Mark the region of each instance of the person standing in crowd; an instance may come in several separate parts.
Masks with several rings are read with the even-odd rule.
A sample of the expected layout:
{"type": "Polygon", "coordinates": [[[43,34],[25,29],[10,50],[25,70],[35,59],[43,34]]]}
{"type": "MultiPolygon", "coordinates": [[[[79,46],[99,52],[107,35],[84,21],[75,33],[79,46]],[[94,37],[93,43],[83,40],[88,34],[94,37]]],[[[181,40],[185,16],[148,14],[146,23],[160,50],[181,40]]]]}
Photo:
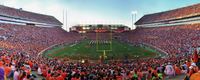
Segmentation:
{"type": "Polygon", "coordinates": [[[191,75],[190,80],[200,80],[200,62],[197,62],[198,72],[195,73],[191,75]]]}
{"type": "Polygon", "coordinates": [[[19,69],[17,69],[14,71],[13,80],[19,80],[20,76],[19,78],[20,75],[20,73],[19,69]]]}
{"type": "Polygon", "coordinates": [[[4,80],[5,75],[3,74],[5,74],[3,66],[3,62],[1,60],[0,63],[0,80],[4,80]]]}
{"type": "Polygon", "coordinates": [[[169,77],[175,76],[175,71],[173,67],[170,62],[169,62],[165,69],[165,74],[169,77]]]}

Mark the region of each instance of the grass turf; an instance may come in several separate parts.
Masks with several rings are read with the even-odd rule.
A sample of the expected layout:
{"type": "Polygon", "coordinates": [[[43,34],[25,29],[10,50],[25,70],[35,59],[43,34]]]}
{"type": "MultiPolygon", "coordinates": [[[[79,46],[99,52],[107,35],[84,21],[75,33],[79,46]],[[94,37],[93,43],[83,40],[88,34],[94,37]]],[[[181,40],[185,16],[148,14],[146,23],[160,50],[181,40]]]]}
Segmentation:
{"type": "MultiPolygon", "coordinates": [[[[52,49],[45,52],[44,55],[50,58],[54,57],[65,58],[65,57],[76,60],[85,59],[90,59],[95,60],[99,59],[100,56],[103,55],[103,51],[97,51],[97,46],[96,44],[91,45],[90,43],[89,45],[90,40],[85,40],[77,44],[70,45],[64,46],[60,46],[52,49]]],[[[100,44],[98,46],[99,49],[98,50],[111,50],[113,51],[106,51],[107,60],[108,59],[132,59],[137,57],[138,58],[154,57],[155,56],[159,53],[156,51],[146,47],[133,46],[126,43],[122,43],[118,41],[114,40],[112,42],[112,49],[110,47],[110,45],[100,44]]]]}

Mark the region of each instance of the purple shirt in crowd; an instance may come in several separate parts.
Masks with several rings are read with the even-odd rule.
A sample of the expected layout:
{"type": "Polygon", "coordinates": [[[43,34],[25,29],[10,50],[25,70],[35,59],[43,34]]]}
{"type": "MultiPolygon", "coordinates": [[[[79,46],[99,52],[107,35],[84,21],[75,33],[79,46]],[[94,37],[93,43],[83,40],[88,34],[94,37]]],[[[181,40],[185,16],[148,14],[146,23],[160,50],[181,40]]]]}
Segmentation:
{"type": "Polygon", "coordinates": [[[0,68],[0,80],[4,80],[4,69],[2,68],[0,68]]]}

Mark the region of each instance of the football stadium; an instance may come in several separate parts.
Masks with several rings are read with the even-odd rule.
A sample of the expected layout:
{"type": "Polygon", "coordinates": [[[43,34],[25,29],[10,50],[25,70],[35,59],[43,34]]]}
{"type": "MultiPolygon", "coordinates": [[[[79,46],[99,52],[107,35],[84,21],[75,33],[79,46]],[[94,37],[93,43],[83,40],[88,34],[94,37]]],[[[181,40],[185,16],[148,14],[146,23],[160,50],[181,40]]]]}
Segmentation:
{"type": "Polygon", "coordinates": [[[155,1],[157,8],[150,9],[151,7],[145,3],[139,2],[138,5],[133,1],[123,1],[125,2],[111,0],[111,2],[103,0],[96,1],[86,0],[85,2],[80,0],[74,1],[69,0],[65,1],[60,0],[56,1],[47,1],[45,5],[43,1],[40,1],[21,2],[17,0],[15,2],[9,1],[0,1],[0,70],[0,80],[200,80],[200,59],[199,55],[200,45],[200,4],[194,0],[194,2],[181,4],[180,3],[176,4],[172,2],[165,2],[170,5],[165,5],[161,6],[164,2],[155,1]],[[84,8],[88,10],[105,10],[105,12],[93,12],[93,14],[86,14],[84,8]],[[57,4],[62,5],[67,5],[68,10],[63,9],[59,13],[59,8],[54,4],[57,4]],[[126,8],[131,8],[130,12],[131,14],[130,18],[124,17],[122,16],[126,16],[126,8]],[[138,14],[142,11],[148,11],[148,9],[140,7],[145,5],[149,7],[149,13],[138,14]],[[79,11],[74,11],[76,13],[71,13],[78,7],[80,7],[79,11]],[[109,15],[109,18],[103,19],[103,15],[109,15]],[[142,10],[132,11],[132,8],[137,8],[142,10]],[[46,10],[42,10],[46,8],[40,6],[39,3],[43,6],[47,6],[46,10]],[[117,20],[114,23],[108,22],[113,20],[117,20]],[[126,6],[129,5],[136,5],[136,7],[126,6]],[[81,4],[88,4],[90,5],[81,6],[81,4]],[[40,10],[46,12],[44,14],[40,12],[40,10]],[[114,13],[109,13],[112,9],[114,13]],[[101,14],[100,18],[96,15],[101,14]],[[105,4],[105,6],[100,6],[101,4],[105,4]],[[20,5],[20,9],[16,7],[20,5]],[[120,12],[124,10],[124,14],[120,12]],[[119,16],[122,20],[118,20],[119,16]],[[49,6],[50,3],[54,5],[49,6]],[[29,9],[28,6],[32,6],[29,9]],[[40,7],[39,9],[34,7],[40,7]],[[111,17],[115,17],[112,20],[111,17]]]}
{"type": "Polygon", "coordinates": [[[77,60],[99,60],[100,58],[102,59],[113,60],[111,59],[118,60],[129,59],[140,58],[157,57],[161,57],[159,54],[159,52],[149,46],[144,45],[140,44],[131,45],[126,42],[122,40],[119,40],[120,36],[117,36],[123,32],[129,31],[131,29],[126,26],[120,25],[104,25],[98,24],[96,25],[77,25],[72,27],[70,32],[75,33],[79,33],[82,38],[82,40],[78,41],[78,40],[73,43],[64,43],[47,48],[49,50],[43,50],[46,52],[41,52],[40,55],[41,55],[52,58],[68,59],[77,60]]]}

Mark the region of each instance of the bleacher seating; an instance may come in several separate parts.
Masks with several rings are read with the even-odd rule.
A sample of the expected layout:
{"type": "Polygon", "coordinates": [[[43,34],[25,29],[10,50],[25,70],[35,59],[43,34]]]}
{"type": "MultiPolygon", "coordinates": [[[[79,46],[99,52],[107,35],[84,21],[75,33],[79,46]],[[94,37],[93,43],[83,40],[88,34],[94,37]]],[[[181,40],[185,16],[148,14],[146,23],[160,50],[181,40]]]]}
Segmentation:
{"type": "Polygon", "coordinates": [[[140,20],[136,22],[136,24],[140,24],[149,23],[160,21],[171,20],[183,18],[188,17],[200,15],[200,4],[197,4],[189,6],[176,9],[175,9],[168,11],[161,12],[150,14],[144,15],[140,20]]]}
{"type": "Polygon", "coordinates": [[[67,43],[71,43],[73,42],[81,39],[81,38],[80,34],[71,32],[67,32],[62,29],[63,28],[57,27],[52,28],[40,27],[23,25],[5,24],[0,24],[0,27],[4,29],[0,34],[0,36],[5,36],[8,38],[5,40],[1,40],[0,43],[1,48],[14,49],[20,50],[25,52],[28,53],[32,53],[37,54],[44,49],[52,45],[67,42],[67,43]]]}
{"type": "Polygon", "coordinates": [[[61,23],[56,19],[52,16],[40,14],[26,11],[22,10],[9,7],[1,5],[0,6],[0,15],[2,15],[18,19],[23,20],[32,21],[45,23],[50,24],[59,24],[57,25],[63,24],[61,23]]]}
{"type": "Polygon", "coordinates": [[[115,33],[105,32],[101,33],[103,32],[99,33],[91,32],[92,33],[87,33],[83,34],[87,39],[92,40],[97,40],[95,39],[102,40],[111,40],[112,39],[112,35],[116,34],[115,33]]]}
{"type": "Polygon", "coordinates": [[[187,53],[193,48],[198,48],[196,47],[200,46],[200,39],[199,41],[200,33],[200,24],[188,24],[186,25],[168,26],[164,27],[146,28],[137,28],[137,29],[130,32],[126,32],[122,34],[121,35],[122,38],[120,39],[125,39],[133,43],[146,43],[157,47],[165,51],[170,54],[187,53]]]}

